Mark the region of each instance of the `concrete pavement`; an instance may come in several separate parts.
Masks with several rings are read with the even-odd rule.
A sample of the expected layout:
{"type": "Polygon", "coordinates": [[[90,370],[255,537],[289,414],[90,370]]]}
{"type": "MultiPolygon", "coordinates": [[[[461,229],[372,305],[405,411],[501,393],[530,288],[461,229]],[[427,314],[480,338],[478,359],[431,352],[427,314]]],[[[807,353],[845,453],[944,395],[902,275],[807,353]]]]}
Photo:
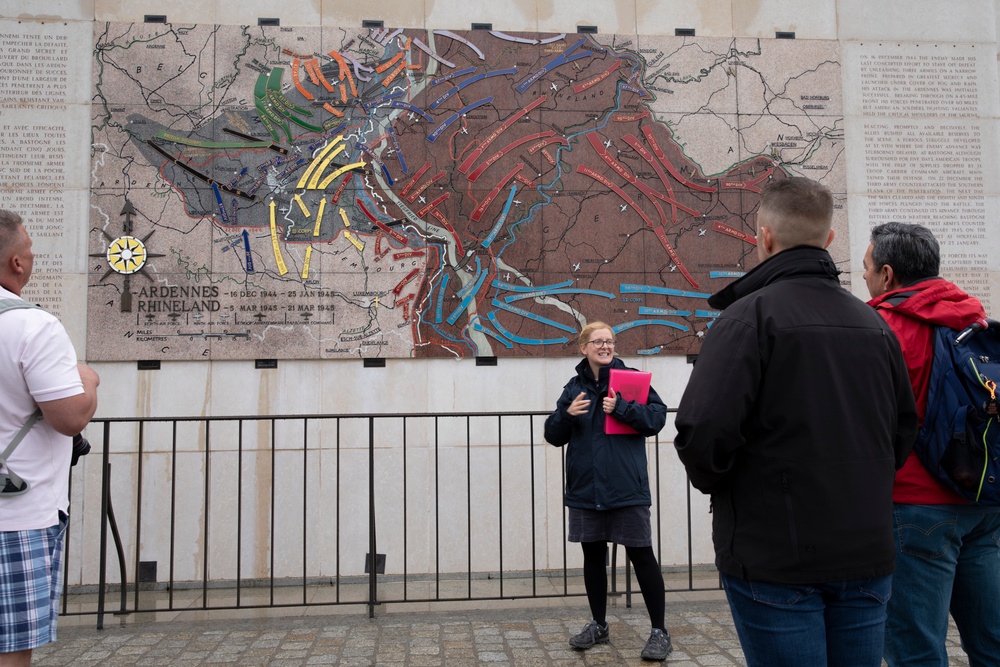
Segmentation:
{"type": "MultiPolygon", "coordinates": [[[[610,643],[582,652],[571,649],[566,641],[590,619],[584,598],[537,601],[412,604],[379,607],[376,618],[369,619],[364,606],[218,612],[191,611],[171,616],[174,620],[154,620],[157,614],[137,614],[124,617],[110,617],[104,630],[96,630],[94,617],[64,617],[60,623],[57,643],[35,650],[34,667],[77,666],[202,666],[226,664],[285,667],[324,665],[402,667],[484,665],[499,667],[526,667],[614,665],[650,665],[639,658],[650,628],[640,598],[632,608],[626,608],[623,597],[609,600],[610,643]]],[[[696,667],[746,665],[722,591],[703,593],[667,593],[667,623],[675,650],[665,663],[672,667],[696,667]]],[[[968,666],[953,627],[949,639],[950,666],[968,666]]]]}

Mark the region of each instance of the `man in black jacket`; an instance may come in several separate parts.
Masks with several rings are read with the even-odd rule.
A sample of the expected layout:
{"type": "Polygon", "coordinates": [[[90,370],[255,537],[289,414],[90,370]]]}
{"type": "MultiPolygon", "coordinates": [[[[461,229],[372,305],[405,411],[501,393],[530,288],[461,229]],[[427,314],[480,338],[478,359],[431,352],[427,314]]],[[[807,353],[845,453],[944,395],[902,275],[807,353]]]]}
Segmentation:
{"type": "Polygon", "coordinates": [[[805,178],[787,178],[765,186],[757,216],[757,249],[762,264],[709,299],[710,306],[724,310],[707,335],[678,410],[676,448],[694,486],[712,497],[715,557],[749,666],[879,666],[894,562],[891,497],[894,474],[907,458],[917,427],[916,411],[905,364],[896,339],[878,313],[840,287],[838,270],[826,248],[832,240],[833,197],[824,186],[805,178]]]}

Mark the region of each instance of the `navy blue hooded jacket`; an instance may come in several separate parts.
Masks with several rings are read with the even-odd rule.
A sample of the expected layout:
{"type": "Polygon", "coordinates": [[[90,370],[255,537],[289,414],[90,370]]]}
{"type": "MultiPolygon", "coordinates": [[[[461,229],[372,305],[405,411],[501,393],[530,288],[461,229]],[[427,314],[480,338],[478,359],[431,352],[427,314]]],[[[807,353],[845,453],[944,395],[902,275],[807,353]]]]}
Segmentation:
{"type": "Polygon", "coordinates": [[[546,419],[544,433],[545,440],[556,446],[569,445],[566,455],[566,486],[564,500],[566,506],[585,509],[606,510],[632,506],[651,506],[645,443],[646,438],[657,434],[664,426],[666,419],[666,406],[651,386],[646,405],[619,398],[612,416],[635,429],[639,433],[607,435],[604,431],[605,414],[601,408],[601,401],[608,393],[608,371],[612,368],[632,370],[616,357],[610,365],[600,369],[599,379],[594,377],[586,358],[576,366],[577,374],[566,384],[553,413],[546,419]],[[568,406],[582,391],[591,402],[588,413],[575,417],[565,413],[568,406]]]}

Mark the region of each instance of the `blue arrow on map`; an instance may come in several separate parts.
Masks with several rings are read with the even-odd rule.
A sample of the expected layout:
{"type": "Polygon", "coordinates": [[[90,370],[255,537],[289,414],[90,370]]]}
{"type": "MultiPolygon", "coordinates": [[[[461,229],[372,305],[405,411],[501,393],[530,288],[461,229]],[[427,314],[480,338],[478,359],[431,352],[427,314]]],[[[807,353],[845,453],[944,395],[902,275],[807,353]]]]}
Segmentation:
{"type": "Polygon", "coordinates": [[[254,273],[254,268],[250,246],[249,235],[247,230],[243,230],[242,234],[245,250],[246,264],[245,269],[247,273],[254,273]]]}

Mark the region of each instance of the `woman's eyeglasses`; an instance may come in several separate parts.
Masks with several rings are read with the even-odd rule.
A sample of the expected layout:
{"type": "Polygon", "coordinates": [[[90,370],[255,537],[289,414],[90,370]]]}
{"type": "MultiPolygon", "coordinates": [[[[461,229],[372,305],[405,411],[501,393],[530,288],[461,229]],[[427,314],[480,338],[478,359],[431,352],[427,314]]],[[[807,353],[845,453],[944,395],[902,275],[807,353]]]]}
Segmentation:
{"type": "Polygon", "coordinates": [[[597,348],[607,347],[612,349],[615,345],[615,341],[611,340],[592,340],[587,342],[593,345],[597,348]]]}

